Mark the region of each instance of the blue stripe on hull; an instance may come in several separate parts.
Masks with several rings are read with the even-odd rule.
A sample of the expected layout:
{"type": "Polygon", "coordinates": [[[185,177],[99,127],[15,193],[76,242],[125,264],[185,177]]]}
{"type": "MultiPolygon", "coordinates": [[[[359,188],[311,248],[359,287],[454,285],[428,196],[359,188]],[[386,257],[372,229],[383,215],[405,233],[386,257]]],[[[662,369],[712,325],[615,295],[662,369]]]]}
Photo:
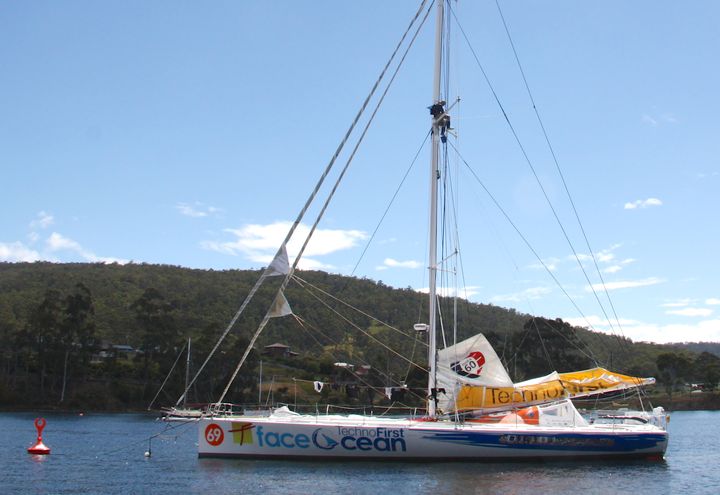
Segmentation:
{"type": "Polygon", "coordinates": [[[199,453],[197,457],[208,459],[216,458],[225,459],[252,459],[285,460],[300,462],[314,462],[318,461],[329,462],[370,462],[417,463],[474,462],[491,463],[553,461],[560,462],[577,462],[623,460],[638,460],[663,461],[662,454],[635,452],[620,452],[596,454],[554,455],[545,453],[532,454],[519,457],[508,451],[499,451],[490,455],[472,456],[474,457],[460,456],[426,457],[414,456],[355,456],[299,455],[279,454],[210,453],[199,453]],[[503,455],[503,452],[507,452],[508,455],[503,455]]]}
{"type": "Polygon", "coordinates": [[[625,453],[655,451],[664,452],[664,446],[667,440],[667,434],[592,434],[532,433],[523,432],[519,433],[490,434],[477,432],[438,432],[423,436],[424,439],[445,443],[482,447],[518,450],[570,451],[579,452],[621,452],[625,453]]]}

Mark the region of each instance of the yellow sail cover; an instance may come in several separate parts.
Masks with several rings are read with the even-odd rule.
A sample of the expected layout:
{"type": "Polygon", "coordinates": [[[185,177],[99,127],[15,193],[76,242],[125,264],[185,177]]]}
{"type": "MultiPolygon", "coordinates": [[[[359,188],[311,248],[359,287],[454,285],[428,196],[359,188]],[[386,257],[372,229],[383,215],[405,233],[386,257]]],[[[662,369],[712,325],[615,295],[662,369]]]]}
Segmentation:
{"type": "Polygon", "coordinates": [[[642,386],[654,384],[655,378],[639,378],[612,372],[600,367],[582,371],[563,373],[553,373],[547,376],[516,384],[511,387],[483,387],[468,385],[462,385],[455,395],[455,411],[499,409],[520,407],[554,401],[561,399],[594,395],[619,390],[636,388],[642,386]]]}

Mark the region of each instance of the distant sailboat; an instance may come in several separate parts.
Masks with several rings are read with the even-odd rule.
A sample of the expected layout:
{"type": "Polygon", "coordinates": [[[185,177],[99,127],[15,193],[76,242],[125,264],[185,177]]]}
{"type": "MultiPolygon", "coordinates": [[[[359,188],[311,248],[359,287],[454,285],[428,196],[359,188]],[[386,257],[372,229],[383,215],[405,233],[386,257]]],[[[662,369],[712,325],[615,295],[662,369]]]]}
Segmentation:
{"type": "Polygon", "coordinates": [[[196,420],[202,417],[206,411],[206,406],[188,404],[187,399],[187,393],[190,375],[191,357],[191,338],[189,337],[185,346],[180,352],[163,383],[148,407],[150,411],[153,405],[162,391],[184,351],[186,351],[185,382],[185,392],[183,396],[182,404],[171,407],[166,407],[161,409],[161,419],[165,421],[181,421],[196,420]]]}
{"type": "MultiPolygon", "coordinates": [[[[435,68],[433,101],[430,107],[432,122],[432,150],[430,167],[429,322],[417,325],[415,330],[427,334],[428,353],[427,415],[404,418],[330,414],[299,414],[284,406],[267,415],[213,415],[212,411],[198,421],[198,455],[202,457],[277,458],[320,458],[444,461],[453,460],[472,460],[637,458],[662,459],[667,446],[666,416],[662,407],[647,411],[601,414],[588,420],[577,411],[571,399],[639,388],[654,383],[654,379],[633,377],[598,368],[569,373],[556,373],[520,383],[513,383],[499,358],[485,337],[480,334],[437,351],[438,240],[437,197],[440,180],[441,147],[446,141],[450,127],[449,109],[441,94],[444,31],[447,7],[444,0],[436,0],[435,68]]],[[[252,339],[233,377],[238,373],[255,341],[269,319],[292,313],[283,292],[298,263],[289,266],[285,246],[303,215],[303,211],[275,257],[233,319],[223,336],[230,330],[261,283],[269,276],[285,277],[273,303],[252,339]]],[[[224,399],[228,386],[218,404],[224,399]]],[[[419,12],[425,10],[425,1],[419,12]]]]}

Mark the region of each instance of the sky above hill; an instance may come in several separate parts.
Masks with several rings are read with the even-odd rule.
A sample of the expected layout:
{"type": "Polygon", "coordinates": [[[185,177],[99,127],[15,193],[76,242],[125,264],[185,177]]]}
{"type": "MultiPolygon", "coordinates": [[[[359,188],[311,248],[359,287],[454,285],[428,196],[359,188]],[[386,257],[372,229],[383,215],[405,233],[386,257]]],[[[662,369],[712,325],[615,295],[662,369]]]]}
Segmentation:
{"type": "MultiPolygon", "coordinates": [[[[0,169],[2,173],[0,261],[156,263],[208,269],[260,268],[269,262],[421,2],[308,2],[78,2],[10,2],[0,7],[0,169]]],[[[720,243],[717,215],[720,210],[720,68],[720,4],[713,1],[499,2],[534,101],[582,224],[581,230],[530,101],[495,1],[452,2],[456,21],[451,22],[448,102],[461,98],[452,110],[451,167],[456,169],[462,268],[458,291],[469,300],[508,307],[646,341],[720,341],[720,243]]],[[[429,107],[432,97],[433,19],[422,28],[300,266],[379,280],[396,287],[427,288],[427,199],[429,107]]],[[[313,208],[299,230],[306,233],[319,207],[313,208]]],[[[290,254],[298,252],[301,238],[289,245],[290,254]]]]}

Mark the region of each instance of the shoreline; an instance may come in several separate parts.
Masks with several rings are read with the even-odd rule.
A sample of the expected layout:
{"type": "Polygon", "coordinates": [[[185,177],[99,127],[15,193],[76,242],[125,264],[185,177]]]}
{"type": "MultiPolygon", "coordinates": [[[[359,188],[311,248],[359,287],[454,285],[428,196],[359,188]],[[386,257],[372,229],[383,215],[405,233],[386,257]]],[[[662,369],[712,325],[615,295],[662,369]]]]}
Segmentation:
{"type": "MultiPolygon", "coordinates": [[[[701,392],[703,393],[663,394],[652,394],[645,399],[654,406],[663,406],[668,413],[679,411],[711,411],[720,410],[720,392],[701,392]]],[[[68,407],[47,404],[34,406],[29,404],[9,405],[4,403],[0,408],[0,413],[17,412],[57,413],[83,415],[88,414],[132,414],[161,415],[161,410],[150,410],[140,407],[106,408],[83,408],[76,405],[68,407]]]]}

